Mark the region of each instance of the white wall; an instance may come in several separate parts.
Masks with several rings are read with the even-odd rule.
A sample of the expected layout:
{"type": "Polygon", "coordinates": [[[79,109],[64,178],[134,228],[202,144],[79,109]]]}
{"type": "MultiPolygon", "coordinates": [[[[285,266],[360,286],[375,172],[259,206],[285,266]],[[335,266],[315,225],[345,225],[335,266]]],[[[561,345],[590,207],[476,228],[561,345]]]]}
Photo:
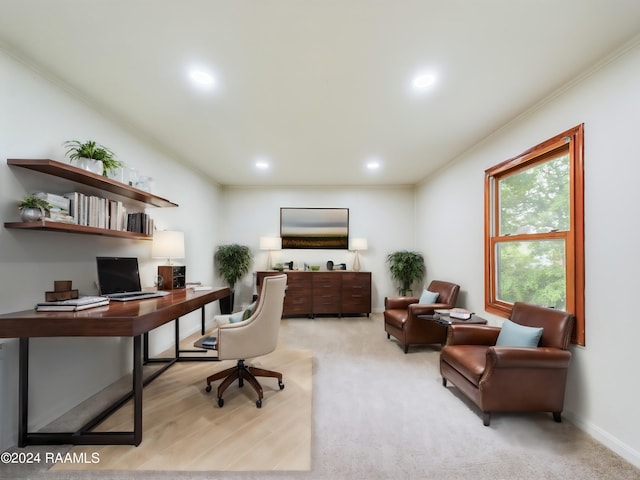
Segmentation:
{"type": "MultiPolygon", "coordinates": [[[[635,212],[640,204],[640,161],[637,144],[640,121],[640,90],[638,86],[640,67],[640,45],[634,46],[573,86],[503,129],[420,186],[417,193],[417,231],[419,247],[426,252],[431,276],[454,278],[461,283],[466,307],[481,313],[484,307],[483,260],[483,181],[484,170],[580,123],[585,124],[585,151],[586,347],[574,347],[564,413],[572,421],[636,465],[640,467],[640,411],[637,407],[640,389],[637,372],[640,356],[637,342],[640,337],[640,324],[634,311],[640,265],[640,223],[635,212]],[[438,204],[438,233],[433,235],[433,207],[438,204]]],[[[498,325],[501,321],[496,317],[488,316],[498,325]]]]}
{"type": "MultiPolygon", "coordinates": [[[[414,187],[277,187],[233,188],[225,187],[222,191],[222,209],[219,214],[220,222],[219,243],[239,243],[249,245],[254,255],[253,270],[265,270],[267,262],[267,253],[259,250],[259,237],[264,236],[279,236],[281,207],[308,207],[349,208],[350,238],[365,237],[368,241],[368,250],[360,253],[361,271],[372,271],[372,306],[374,311],[382,311],[384,296],[396,294],[396,289],[392,283],[385,257],[394,250],[413,249],[415,244],[413,213],[414,209],[414,187]]],[[[273,261],[319,264],[325,270],[328,259],[338,263],[346,263],[349,270],[353,263],[353,253],[343,250],[283,250],[275,253],[273,261]]],[[[248,275],[238,287],[241,302],[246,303],[250,297],[252,276],[248,275]]]]}
{"type": "MultiPolygon", "coordinates": [[[[213,283],[213,251],[216,240],[215,214],[219,203],[219,188],[198,174],[182,167],[163,154],[140,142],[131,132],[97,113],[92,107],[83,103],[0,51],[0,217],[4,221],[19,221],[18,202],[27,194],[42,189],[58,193],[69,191],[71,185],[55,178],[7,165],[5,158],[49,158],[65,162],[63,141],[94,139],[114,150],[120,160],[155,178],[153,193],[179,203],[179,208],[147,208],[159,228],[185,231],[186,259],[176,262],[187,264],[187,281],[200,280],[207,284],[213,283]]],[[[140,260],[142,281],[145,286],[152,286],[159,261],[150,259],[151,242],[87,235],[0,229],[0,260],[2,283],[0,290],[0,313],[29,309],[44,297],[44,292],[52,289],[54,280],[70,278],[83,295],[95,293],[95,257],[99,255],[137,256],[140,260]]],[[[57,338],[31,340],[31,364],[30,429],[39,428],[129,371],[131,363],[130,340],[115,338],[57,338]]],[[[1,380],[0,451],[17,442],[17,340],[0,339],[3,343],[4,373],[1,380]]],[[[151,339],[152,354],[173,344],[172,327],[167,326],[154,333],[151,339]]],[[[193,312],[181,322],[182,333],[186,334],[199,328],[200,312],[193,312]]],[[[214,306],[208,309],[209,318],[218,309],[214,306]]]]}

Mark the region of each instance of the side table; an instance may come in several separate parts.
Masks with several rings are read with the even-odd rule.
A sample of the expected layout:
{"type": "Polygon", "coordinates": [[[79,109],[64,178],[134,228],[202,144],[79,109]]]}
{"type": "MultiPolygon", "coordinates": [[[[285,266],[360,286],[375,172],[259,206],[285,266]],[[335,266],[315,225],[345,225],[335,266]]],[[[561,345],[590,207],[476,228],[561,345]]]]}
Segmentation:
{"type": "Polygon", "coordinates": [[[489,322],[487,320],[474,314],[473,313],[469,319],[465,319],[453,318],[448,315],[436,314],[429,315],[418,315],[418,319],[419,318],[426,321],[431,321],[443,326],[447,328],[447,332],[445,336],[445,341],[448,334],[448,327],[453,324],[486,324],[489,322]]]}

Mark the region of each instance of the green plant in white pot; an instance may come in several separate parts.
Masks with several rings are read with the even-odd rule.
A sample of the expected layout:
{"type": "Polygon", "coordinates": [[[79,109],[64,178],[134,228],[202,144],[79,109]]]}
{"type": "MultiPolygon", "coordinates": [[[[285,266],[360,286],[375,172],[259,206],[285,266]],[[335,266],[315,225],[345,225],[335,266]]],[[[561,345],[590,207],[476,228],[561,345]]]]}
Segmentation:
{"type": "Polygon", "coordinates": [[[220,305],[221,313],[231,313],[233,309],[234,293],[235,284],[249,271],[251,265],[252,257],[251,252],[248,246],[236,244],[220,245],[215,254],[214,258],[220,275],[228,285],[232,291],[230,298],[226,297],[229,301],[222,301],[225,299],[220,299],[220,305]]]}
{"type": "Polygon", "coordinates": [[[21,217],[23,221],[28,222],[37,221],[44,217],[51,208],[52,206],[46,201],[31,195],[26,197],[19,203],[18,208],[21,212],[21,217]]]}
{"type": "Polygon", "coordinates": [[[79,168],[85,169],[97,174],[107,176],[108,173],[124,165],[120,161],[115,158],[115,154],[108,148],[98,144],[94,141],[81,142],[76,140],[71,140],[64,143],[68,149],[66,153],[71,161],[75,161],[79,168]]]}

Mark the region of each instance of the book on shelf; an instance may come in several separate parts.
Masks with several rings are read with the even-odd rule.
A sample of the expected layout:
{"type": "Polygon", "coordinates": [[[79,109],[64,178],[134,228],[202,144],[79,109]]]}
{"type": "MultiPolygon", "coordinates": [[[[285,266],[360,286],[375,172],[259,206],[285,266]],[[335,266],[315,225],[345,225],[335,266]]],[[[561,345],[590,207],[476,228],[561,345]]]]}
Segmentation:
{"type": "Polygon", "coordinates": [[[36,311],[77,311],[108,305],[109,303],[109,298],[100,296],[82,296],[78,298],[58,301],[46,301],[37,303],[35,307],[36,311]]]}
{"type": "Polygon", "coordinates": [[[67,196],[60,195],[44,192],[37,192],[32,195],[47,202],[54,208],[64,213],[68,214],[70,210],[70,200],[67,196]]]}
{"type": "MultiPolygon", "coordinates": [[[[78,225],[114,230],[125,231],[133,231],[128,228],[128,220],[131,215],[142,215],[141,213],[135,214],[128,213],[126,207],[122,201],[88,195],[78,192],[71,192],[63,195],[70,200],[69,214],[78,225]]],[[[147,231],[152,232],[152,226],[147,225],[147,231]]],[[[145,231],[133,230],[139,233],[144,233],[151,235],[145,231]]],[[[147,223],[152,223],[148,219],[147,223]]]]}

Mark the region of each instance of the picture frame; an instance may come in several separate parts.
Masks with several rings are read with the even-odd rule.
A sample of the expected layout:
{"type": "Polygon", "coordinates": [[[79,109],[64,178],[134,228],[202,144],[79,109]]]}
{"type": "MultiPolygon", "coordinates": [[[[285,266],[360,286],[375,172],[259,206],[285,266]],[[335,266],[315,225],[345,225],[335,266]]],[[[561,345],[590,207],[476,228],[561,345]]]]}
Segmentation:
{"type": "Polygon", "coordinates": [[[281,207],[280,212],[280,233],[283,249],[348,249],[349,241],[349,208],[309,208],[281,207]]]}

